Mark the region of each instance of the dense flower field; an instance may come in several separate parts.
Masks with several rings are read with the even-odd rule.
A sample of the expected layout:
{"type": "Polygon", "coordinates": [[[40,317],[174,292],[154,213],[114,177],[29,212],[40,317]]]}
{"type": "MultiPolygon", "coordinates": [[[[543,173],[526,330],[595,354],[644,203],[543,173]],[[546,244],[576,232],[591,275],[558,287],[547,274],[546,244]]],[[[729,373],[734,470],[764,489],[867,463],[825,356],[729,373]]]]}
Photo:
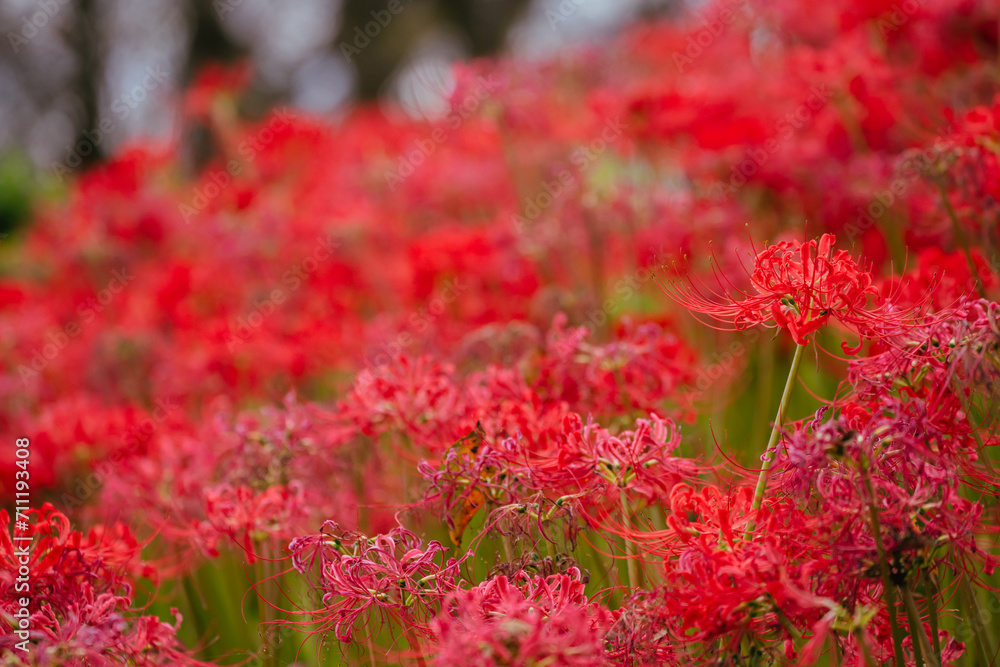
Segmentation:
{"type": "Polygon", "coordinates": [[[7,665],[339,664],[544,667],[614,665],[992,665],[1000,647],[998,392],[1000,388],[1000,3],[996,0],[720,1],[665,23],[637,27],[599,50],[575,50],[547,60],[473,62],[458,68],[450,113],[429,122],[362,106],[334,121],[283,108],[251,123],[236,113],[244,71],[208,69],[182,99],[185,127],[208,127],[216,156],[194,177],[179,144],[133,146],[69,183],[21,235],[3,242],[0,281],[0,486],[7,511],[0,515],[0,650],[7,665]]]}

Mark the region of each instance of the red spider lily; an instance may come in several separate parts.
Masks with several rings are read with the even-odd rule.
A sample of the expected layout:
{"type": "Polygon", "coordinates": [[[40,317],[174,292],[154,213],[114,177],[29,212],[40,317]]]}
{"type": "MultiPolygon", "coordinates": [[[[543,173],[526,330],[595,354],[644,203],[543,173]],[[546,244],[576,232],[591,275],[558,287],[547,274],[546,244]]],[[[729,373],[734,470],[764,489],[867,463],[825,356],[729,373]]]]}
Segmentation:
{"type": "MultiPolygon", "coordinates": [[[[995,298],[1000,170],[995,90],[998,0],[916,2],[837,0],[719,0],[680,25],[667,16],[590,50],[527,66],[517,58],[462,69],[446,119],[424,123],[369,108],[342,113],[335,124],[297,111],[243,124],[232,113],[243,76],[215,69],[196,77],[181,118],[208,125],[218,152],[191,177],[180,146],[129,150],[67,185],[67,197],[14,235],[0,284],[0,442],[31,436],[31,491],[59,496],[88,520],[112,513],[143,520],[187,572],[208,558],[290,544],[295,569],[278,576],[307,579],[313,594],[293,599],[286,625],[330,632],[381,655],[400,628],[417,664],[666,665],[770,663],[884,665],[902,648],[902,663],[913,665],[920,631],[940,645],[940,664],[955,661],[962,644],[932,629],[931,611],[954,614],[953,590],[935,588],[938,571],[981,594],[996,560],[995,459],[1000,308],[966,293],[995,298]],[[737,239],[749,217],[771,238],[802,238],[792,219],[818,220],[817,239],[754,249],[753,268],[714,264],[715,276],[665,286],[675,300],[734,329],[768,326],[802,344],[836,321],[873,343],[870,357],[854,361],[827,411],[786,429],[758,510],[735,472],[731,490],[707,484],[715,466],[680,456],[680,421],[696,447],[704,425],[682,400],[697,359],[693,346],[646,300],[650,259],[668,246],[695,250],[737,239]],[[475,578],[491,566],[490,537],[500,534],[507,557],[484,579],[465,582],[444,548],[397,527],[397,509],[442,511],[420,528],[470,543],[480,560],[463,575],[475,578]],[[522,571],[566,572],[567,561],[588,568],[588,586],[621,589],[615,560],[624,550],[633,596],[615,613],[585,598],[583,576],[532,578],[522,571]],[[908,637],[898,643],[886,600],[894,587],[913,594],[922,619],[899,619],[908,637]],[[868,265],[837,250],[826,231],[862,249],[868,265]],[[452,447],[479,424],[483,434],[478,450],[452,447]],[[914,269],[895,281],[881,274],[905,256],[914,269]],[[878,576],[882,551],[891,566],[888,586],[878,576]],[[293,388],[317,404],[279,400],[293,388]],[[580,541],[597,552],[565,554],[580,541]],[[547,541],[549,559],[528,551],[547,541]]],[[[119,525],[77,535],[54,513],[42,521],[33,572],[44,585],[33,638],[38,663],[184,663],[174,623],[139,615],[128,587],[135,578],[170,575],[138,558],[144,543],[119,525]]],[[[730,367],[756,371],[766,398],[769,357],[747,335],[711,373],[730,367]]],[[[10,493],[16,459],[0,456],[0,493],[10,493]]],[[[733,398],[726,425],[745,424],[747,401],[733,398]]],[[[239,598],[219,595],[209,615],[239,598]]]]}
{"type": "Polygon", "coordinates": [[[217,103],[225,96],[232,96],[244,90],[253,73],[248,63],[240,63],[234,66],[226,67],[213,64],[202,69],[187,91],[185,98],[185,112],[195,119],[200,120],[211,120],[212,110],[213,105],[217,103]]]}
{"type": "Polygon", "coordinates": [[[779,461],[776,489],[822,510],[823,515],[843,532],[834,546],[843,563],[854,562],[858,568],[869,568],[876,560],[875,544],[867,513],[868,505],[874,502],[879,512],[885,548],[904,575],[940,547],[950,551],[963,568],[989,570],[995,561],[976,546],[975,531],[984,507],[961,496],[966,470],[972,480],[986,476],[972,464],[976,445],[965,424],[936,422],[922,401],[885,398],[868,406],[847,403],[839,416],[824,418],[823,411],[809,425],[801,424],[786,438],[786,453],[779,461]],[[875,498],[868,496],[864,476],[869,475],[875,498]]]}
{"type": "Polygon", "coordinates": [[[558,314],[547,334],[545,355],[539,359],[535,388],[543,397],[565,401],[573,412],[620,418],[633,413],[639,415],[662,411],[665,400],[677,402],[683,388],[693,383],[696,353],[665,324],[626,322],[610,343],[598,344],[588,340],[589,330],[585,327],[569,328],[565,314],[558,314]]]}
{"type": "MultiPolygon", "coordinates": [[[[765,528],[760,539],[748,543],[734,537],[749,518],[743,515],[751,495],[746,487],[729,496],[710,486],[698,491],[681,484],[671,492],[667,531],[635,533],[635,539],[646,539],[646,553],[662,558],[664,585],[634,594],[610,638],[615,656],[638,658],[640,664],[710,664],[719,651],[738,655],[750,645],[755,652],[785,657],[802,665],[813,664],[831,631],[836,628],[843,656],[860,661],[863,650],[883,658],[892,654],[892,644],[876,578],[868,574],[874,557],[870,550],[862,557],[857,548],[865,539],[851,523],[858,513],[843,515],[827,511],[825,505],[817,511],[804,511],[797,499],[767,499],[756,518],[765,528]]],[[[963,647],[943,634],[940,641],[944,652],[954,659],[963,647]]]]}
{"type": "Polygon", "coordinates": [[[459,565],[468,557],[468,553],[460,559],[444,558],[446,550],[439,542],[432,541],[425,545],[410,531],[399,526],[389,533],[370,538],[355,532],[343,532],[336,523],[329,521],[324,524],[324,533],[294,539],[289,546],[295,569],[301,574],[315,574],[325,607],[307,613],[322,631],[332,629],[340,641],[347,643],[353,641],[359,619],[370,617],[373,612],[389,613],[404,623],[406,628],[425,633],[428,617],[437,609],[446,595],[456,590],[460,582],[459,565]]]}
{"type": "Polygon", "coordinates": [[[918,326],[905,333],[885,339],[882,351],[854,361],[849,366],[848,382],[860,395],[867,399],[896,391],[923,398],[941,409],[962,410],[960,398],[968,398],[979,391],[992,401],[996,396],[1000,367],[994,353],[1000,346],[1000,304],[966,297],[959,300],[951,318],[918,326]]]}
{"type": "Polygon", "coordinates": [[[170,610],[176,619],[174,626],[130,608],[132,604],[132,586],[126,575],[130,573],[154,574],[153,567],[138,560],[141,546],[124,526],[116,526],[107,531],[95,531],[86,536],[71,530],[67,517],[47,504],[40,509],[26,512],[31,527],[27,531],[17,530],[16,537],[33,537],[33,543],[13,542],[8,531],[10,519],[5,509],[0,512],[0,602],[0,645],[9,650],[25,638],[14,633],[20,627],[14,614],[20,607],[20,597],[28,596],[29,602],[28,654],[35,664],[47,664],[64,656],[72,656],[81,663],[102,666],[125,662],[138,665],[202,665],[191,657],[175,635],[182,620],[176,609],[170,610]],[[23,550],[28,551],[28,591],[14,586],[24,555],[23,550]]]}
{"type": "MultiPolygon", "coordinates": [[[[146,577],[155,577],[156,571],[153,565],[141,561],[140,556],[144,544],[140,543],[126,526],[119,524],[94,529],[87,535],[71,530],[69,519],[47,502],[42,508],[26,512],[30,528],[26,531],[18,529],[16,536],[34,538],[29,566],[33,577],[43,578],[56,571],[79,574],[85,579],[107,580],[110,587],[123,580],[124,576],[134,574],[146,577]]],[[[4,560],[8,568],[5,572],[12,580],[18,569],[18,562],[14,555],[15,544],[6,530],[0,536],[4,560]]],[[[3,510],[0,515],[5,528],[9,528],[10,516],[3,510]]]]}
{"type": "Polygon", "coordinates": [[[461,390],[454,376],[454,368],[449,364],[436,362],[427,356],[414,359],[399,357],[392,363],[373,370],[364,370],[359,373],[350,393],[340,405],[340,417],[358,426],[361,433],[368,436],[395,431],[405,431],[410,439],[423,446],[432,449],[443,448],[446,443],[454,442],[459,436],[447,440],[448,435],[441,436],[438,426],[463,408],[461,390]]]}
{"type": "Polygon", "coordinates": [[[181,571],[197,565],[197,558],[183,558],[195,550],[198,556],[216,557],[224,550],[238,550],[253,563],[265,542],[271,554],[294,537],[314,530],[330,512],[358,504],[349,483],[331,484],[331,480],[347,480],[352,476],[353,451],[347,445],[354,431],[332,422],[318,406],[300,403],[290,394],[282,405],[234,414],[223,401],[215,405],[215,418],[201,424],[196,430],[162,427],[151,435],[144,455],[122,460],[106,482],[104,500],[129,512],[142,508],[161,536],[169,541],[181,571]],[[145,486],[153,492],[132,498],[135,486],[145,486]]]}
{"type": "MultiPolygon", "coordinates": [[[[944,211],[938,206],[913,206],[912,236],[927,241],[933,246],[953,249],[961,248],[968,267],[976,272],[978,248],[972,247],[969,239],[993,237],[992,243],[986,242],[985,247],[996,247],[995,226],[990,223],[1000,212],[1000,157],[995,149],[1000,138],[1000,98],[995,97],[987,103],[962,113],[945,110],[952,131],[934,142],[939,151],[940,167],[926,176],[928,196],[932,202],[944,204],[944,211]]],[[[984,283],[996,281],[985,273],[977,271],[979,279],[984,283]]]]}
{"type": "Polygon", "coordinates": [[[508,437],[496,448],[484,442],[473,457],[450,449],[438,468],[422,460],[417,468],[428,484],[421,506],[439,509],[441,520],[448,528],[454,543],[459,544],[470,521],[483,509],[490,514],[485,530],[495,530],[501,534],[530,537],[534,528],[548,540],[550,524],[557,523],[568,541],[573,545],[580,527],[581,511],[593,505],[594,500],[588,495],[600,493],[603,483],[595,479],[573,479],[577,492],[556,497],[558,492],[567,490],[553,484],[553,476],[539,474],[537,463],[518,440],[508,437]]]}
{"type": "MultiPolygon", "coordinates": [[[[579,481],[604,480],[615,490],[622,489],[651,500],[666,494],[676,485],[694,476],[698,469],[694,461],[673,455],[680,444],[680,431],[671,420],[652,415],[647,419],[637,419],[635,430],[627,430],[615,435],[589,421],[585,426],[576,415],[565,420],[565,442],[561,442],[556,460],[547,462],[550,469],[557,469],[579,481]]],[[[540,464],[539,469],[544,470],[545,466],[540,464]]]]}
{"type": "Polygon", "coordinates": [[[808,627],[828,611],[840,609],[834,596],[841,575],[831,572],[831,555],[824,545],[828,533],[817,518],[796,509],[791,502],[767,502],[757,520],[767,527],[760,541],[746,542],[734,538],[740,527],[731,525],[730,515],[749,503],[748,489],[741,490],[736,497],[729,497],[710,487],[696,493],[688,486],[677,486],[671,494],[671,516],[667,533],[647,535],[647,539],[662,538],[662,542],[650,544],[649,552],[664,557],[664,586],[639,593],[632,599],[617,642],[644,655],[679,655],[671,664],[689,664],[681,656],[709,655],[717,649],[716,641],[723,640],[727,651],[737,651],[742,638],[752,639],[769,651],[778,651],[778,641],[799,632],[793,628],[808,627]]]}
{"type": "Polygon", "coordinates": [[[552,497],[582,495],[581,501],[588,506],[618,505],[621,491],[651,500],[666,494],[676,485],[695,476],[699,468],[695,462],[674,455],[681,439],[679,429],[672,420],[650,415],[649,419],[637,419],[635,430],[624,430],[615,434],[589,419],[585,424],[578,414],[564,415],[560,429],[549,431],[545,447],[534,446],[524,438],[507,438],[497,445],[486,444],[475,458],[448,455],[441,471],[429,465],[421,465],[421,472],[433,483],[428,498],[456,499],[472,480],[481,480],[482,488],[490,488],[497,503],[522,503],[539,492],[552,497]]]}
{"type": "MultiPolygon", "coordinates": [[[[660,285],[666,294],[692,312],[703,314],[719,321],[731,322],[737,331],[759,325],[787,329],[797,344],[804,345],[810,335],[825,325],[832,318],[848,326],[864,337],[877,338],[904,326],[908,320],[906,315],[887,300],[869,309],[869,301],[878,296],[871,273],[861,269],[847,251],[834,251],[835,236],[825,233],[818,241],[784,241],[768,247],[756,255],[750,278],[751,288],[745,292],[720,274],[716,274],[721,292],[710,291],[707,295],[691,280],[676,280],[660,285]]],[[[844,350],[855,354],[861,347],[850,349],[845,346],[844,350]]]]}
{"type": "Polygon", "coordinates": [[[450,594],[431,625],[437,643],[435,663],[441,667],[460,665],[527,667],[544,663],[564,667],[598,667],[612,664],[605,652],[604,636],[613,625],[618,615],[587,599],[577,570],[569,574],[531,577],[522,572],[509,579],[504,576],[495,577],[471,589],[450,594]]]}
{"type": "Polygon", "coordinates": [[[218,556],[220,540],[233,540],[244,550],[250,563],[256,562],[257,542],[295,534],[302,531],[308,525],[304,519],[309,515],[309,508],[301,483],[286,485],[273,485],[258,493],[246,486],[235,487],[225,484],[204,491],[206,519],[198,524],[196,530],[204,549],[208,554],[218,556]]]}
{"type": "Polygon", "coordinates": [[[968,256],[962,251],[945,252],[937,245],[919,251],[913,269],[897,277],[887,278],[882,281],[881,292],[895,294],[899,303],[920,304],[926,301],[928,306],[937,310],[962,310],[961,302],[967,301],[970,295],[976,295],[979,285],[987,295],[994,293],[1000,282],[995,270],[989,263],[978,248],[970,249],[968,256]]]}

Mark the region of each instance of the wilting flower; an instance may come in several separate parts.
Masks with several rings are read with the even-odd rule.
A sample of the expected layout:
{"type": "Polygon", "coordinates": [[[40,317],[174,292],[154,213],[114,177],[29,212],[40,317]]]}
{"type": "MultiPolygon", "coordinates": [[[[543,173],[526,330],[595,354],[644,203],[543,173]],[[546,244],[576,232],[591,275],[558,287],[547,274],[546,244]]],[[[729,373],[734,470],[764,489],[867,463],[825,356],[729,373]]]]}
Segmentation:
{"type": "MultiPolygon", "coordinates": [[[[731,322],[735,330],[742,330],[758,325],[787,329],[797,344],[805,345],[808,336],[822,327],[832,318],[853,329],[863,337],[877,338],[905,324],[907,313],[898,309],[888,300],[869,309],[869,300],[879,297],[870,272],[862,270],[847,251],[833,251],[835,236],[825,233],[818,241],[784,241],[768,247],[756,255],[750,277],[751,289],[743,290],[717,272],[716,277],[721,293],[710,290],[707,295],[691,280],[675,280],[660,286],[673,299],[690,310],[723,322],[731,322]]],[[[854,354],[860,348],[848,349],[844,350],[854,354]]]]}

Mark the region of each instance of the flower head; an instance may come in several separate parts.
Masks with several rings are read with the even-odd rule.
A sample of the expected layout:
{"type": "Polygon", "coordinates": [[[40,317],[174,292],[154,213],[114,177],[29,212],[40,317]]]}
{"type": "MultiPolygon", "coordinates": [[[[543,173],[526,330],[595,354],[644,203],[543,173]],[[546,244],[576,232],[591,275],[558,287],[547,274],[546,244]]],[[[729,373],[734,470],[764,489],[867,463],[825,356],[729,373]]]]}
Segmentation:
{"type": "Polygon", "coordinates": [[[431,623],[438,642],[437,665],[508,665],[515,667],[534,665],[559,665],[565,667],[591,667],[611,664],[605,652],[604,637],[616,621],[616,614],[587,599],[578,571],[568,574],[529,578],[522,572],[509,579],[503,576],[493,578],[472,589],[457,592],[450,597],[443,610],[431,623]]]}
{"type": "Polygon", "coordinates": [[[383,611],[391,613],[402,619],[413,629],[422,631],[425,620],[447,594],[457,589],[461,579],[459,568],[469,553],[459,559],[445,558],[446,549],[436,540],[424,545],[416,535],[401,527],[371,538],[353,531],[342,531],[334,521],[327,521],[321,534],[300,537],[290,542],[293,566],[300,574],[307,575],[318,565],[318,588],[323,594],[323,608],[305,614],[313,617],[323,631],[333,629],[341,642],[353,642],[358,621],[383,611]]]}
{"type": "Polygon", "coordinates": [[[716,270],[716,278],[721,291],[706,295],[692,280],[673,281],[661,286],[667,295],[693,312],[704,314],[718,321],[731,322],[737,331],[760,325],[787,329],[797,344],[806,344],[808,336],[822,327],[832,318],[851,328],[864,337],[881,337],[884,333],[905,322],[905,314],[887,301],[869,309],[869,300],[878,296],[871,273],[862,269],[846,250],[834,251],[835,236],[825,233],[818,241],[785,241],[766,247],[755,257],[748,290],[740,289],[716,270]]]}
{"type": "Polygon", "coordinates": [[[72,530],[69,519],[47,502],[39,509],[26,510],[30,525],[26,531],[16,522],[15,538],[30,538],[32,543],[11,540],[10,532],[11,518],[6,510],[0,510],[0,645],[7,649],[19,644],[27,645],[29,662],[5,660],[4,664],[54,664],[103,666],[117,664],[152,665],[203,665],[192,657],[176,635],[182,619],[176,608],[170,611],[176,621],[172,624],[144,613],[142,608],[134,603],[134,577],[156,577],[154,566],[141,560],[142,544],[125,525],[117,524],[93,529],[87,534],[72,530]],[[15,583],[30,582],[29,606],[22,605],[27,592],[15,583]],[[29,617],[18,617],[22,609],[28,609],[29,617]]]}

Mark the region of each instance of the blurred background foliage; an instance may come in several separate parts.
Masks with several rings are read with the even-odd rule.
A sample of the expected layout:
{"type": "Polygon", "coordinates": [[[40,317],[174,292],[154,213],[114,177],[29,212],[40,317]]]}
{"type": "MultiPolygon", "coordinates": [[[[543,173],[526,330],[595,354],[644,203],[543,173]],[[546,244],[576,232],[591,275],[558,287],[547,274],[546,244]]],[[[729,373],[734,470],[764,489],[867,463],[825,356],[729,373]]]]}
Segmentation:
{"type": "MultiPolygon", "coordinates": [[[[101,161],[131,139],[141,136],[167,138],[178,132],[176,97],[208,63],[249,62],[254,77],[240,111],[251,119],[283,103],[319,114],[335,115],[359,100],[391,106],[416,116],[431,117],[441,112],[451,83],[449,69],[454,61],[506,53],[527,57],[543,56],[571,44],[600,42],[634,21],[683,10],[680,0],[301,0],[291,3],[268,0],[6,0],[0,4],[0,28],[4,38],[0,58],[0,232],[7,235],[30,217],[32,197],[38,194],[38,184],[61,174],[60,164],[80,171],[101,161]]],[[[210,137],[189,128],[181,134],[192,171],[211,153],[210,137]]]]}

